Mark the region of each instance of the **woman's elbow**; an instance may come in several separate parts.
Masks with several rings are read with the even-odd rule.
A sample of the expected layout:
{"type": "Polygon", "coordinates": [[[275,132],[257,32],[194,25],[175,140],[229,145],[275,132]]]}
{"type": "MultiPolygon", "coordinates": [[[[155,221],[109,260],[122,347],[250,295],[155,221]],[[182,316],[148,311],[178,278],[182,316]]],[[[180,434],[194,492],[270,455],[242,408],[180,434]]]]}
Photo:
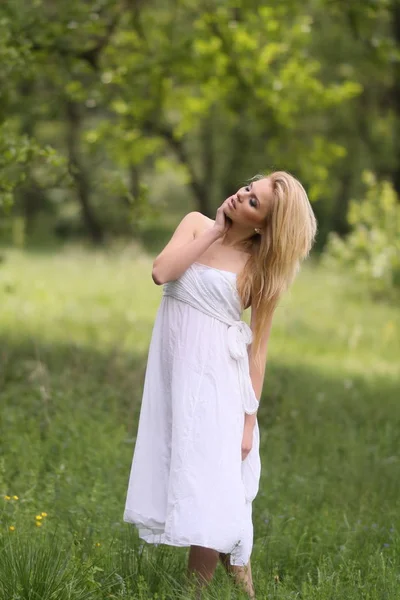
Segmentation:
{"type": "Polygon", "coordinates": [[[162,285],[162,281],[159,278],[156,272],[153,269],[152,273],[152,277],[153,281],[156,285],[162,285]]]}
{"type": "Polygon", "coordinates": [[[165,282],[159,272],[156,266],[153,265],[152,272],[152,276],[153,282],[157,285],[163,285],[165,282]]]}

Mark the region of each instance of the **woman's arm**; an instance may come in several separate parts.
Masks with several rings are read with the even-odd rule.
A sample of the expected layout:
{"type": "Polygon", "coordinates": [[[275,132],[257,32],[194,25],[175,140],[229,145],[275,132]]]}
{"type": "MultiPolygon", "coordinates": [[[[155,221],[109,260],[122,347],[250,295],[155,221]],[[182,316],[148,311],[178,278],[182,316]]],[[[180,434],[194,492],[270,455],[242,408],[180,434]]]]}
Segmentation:
{"type": "Polygon", "coordinates": [[[161,285],[169,281],[177,279],[194,262],[204,253],[204,251],[222,235],[221,231],[216,227],[207,228],[204,232],[204,217],[200,212],[194,211],[187,214],[178,225],[171,239],[162,251],[156,258],[153,263],[152,276],[153,280],[157,285],[161,285]]]}
{"type": "MultiPolygon", "coordinates": [[[[249,364],[250,376],[255,394],[258,400],[260,400],[262,392],[264,380],[268,346],[268,341],[270,336],[272,325],[272,314],[271,316],[262,337],[260,352],[260,357],[261,367],[257,366],[252,356],[252,344],[248,345],[249,364]]],[[[256,420],[257,413],[251,414],[245,413],[245,426],[254,427],[256,420]]],[[[251,321],[250,326],[253,332],[254,330],[256,310],[254,305],[252,303],[251,310],[251,321]]]]}

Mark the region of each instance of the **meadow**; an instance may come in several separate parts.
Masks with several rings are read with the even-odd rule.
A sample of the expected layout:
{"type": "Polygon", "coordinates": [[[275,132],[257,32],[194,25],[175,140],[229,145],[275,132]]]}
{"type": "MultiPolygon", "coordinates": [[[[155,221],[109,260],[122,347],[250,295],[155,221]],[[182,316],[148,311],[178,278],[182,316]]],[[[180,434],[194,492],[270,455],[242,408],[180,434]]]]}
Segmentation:
{"type": "MultiPolygon", "coordinates": [[[[166,599],[190,597],[182,582],[189,549],[146,545],[122,518],[139,413],[148,344],[162,291],[151,279],[152,258],[134,245],[98,251],[72,245],[54,252],[2,249],[0,269],[0,492],[0,596],[1,600],[166,599]]],[[[257,598],[284,600],[398,600],[400,596],[400,334],[399,307],[383,303],[373,303],[355,283],[351,273],[326,272],[315,260],[308,260],[276,312],[269,345],[265,379],[258,417],[260,427],[262,471],[260,490],[253,504],[254,542],[252,569],[257,598]]],[[[245,598],[218,565],[214,579],[204,598],[245,598]]]]}

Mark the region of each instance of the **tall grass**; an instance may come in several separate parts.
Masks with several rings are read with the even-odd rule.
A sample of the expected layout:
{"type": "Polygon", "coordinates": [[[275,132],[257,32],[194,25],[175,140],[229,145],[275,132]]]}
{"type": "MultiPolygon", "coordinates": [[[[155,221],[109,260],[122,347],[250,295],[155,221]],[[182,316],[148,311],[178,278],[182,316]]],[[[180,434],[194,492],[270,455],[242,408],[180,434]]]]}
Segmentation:
{"type": "MultiPolygon", "coordinates": [[[[132,526],[122,520],[152,325],[163,291],[151,281],[151,257],[140,256],[134,247],[113,252],[89,251],[75,247],[52,255],[5,250],[0,272],[0,417],[0,599],[166,598],[191,597],[183,582],[188,549],[143,544],[132,526]]],[[[400,599],[399,483],[400,479],[400,328],[398,308],[364,299],[353,285],[351,274],[332,274],[309,262],[277,309],[270,340],[264,388],[258,417],[261,435],[262,473],[260,491],[252,506],[255,535],[252,566],[257,598],[319,600],[400,599]]],[[[232,585],[220,564],[205,598],[240,598],[245,596],[232,585]]]]}

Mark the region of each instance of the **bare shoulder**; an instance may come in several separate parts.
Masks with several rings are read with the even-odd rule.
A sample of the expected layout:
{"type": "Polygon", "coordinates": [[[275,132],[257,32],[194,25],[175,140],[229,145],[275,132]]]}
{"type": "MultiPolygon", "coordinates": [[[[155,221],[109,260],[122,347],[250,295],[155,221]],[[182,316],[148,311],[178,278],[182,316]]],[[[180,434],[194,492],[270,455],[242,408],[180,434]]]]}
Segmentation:
{"type": "Polygon", "coordinates": [[[197,219],[197,225],[196,229],[195,236],[196,237],[208,229],[212,228],[215,222],[214,220],[201,213],[196,211],[197,219]]]}
{"type": "Polygon", "coordinates": [[[177,227],[174,236],[181,235],[181,233],[186,234],[190,234],[194,238],[198,235],[199,231],[201,231],[203,227],[204,219],[207,219],[203,214],[198,211],[192,211],[184,215],[177,227]]]}

